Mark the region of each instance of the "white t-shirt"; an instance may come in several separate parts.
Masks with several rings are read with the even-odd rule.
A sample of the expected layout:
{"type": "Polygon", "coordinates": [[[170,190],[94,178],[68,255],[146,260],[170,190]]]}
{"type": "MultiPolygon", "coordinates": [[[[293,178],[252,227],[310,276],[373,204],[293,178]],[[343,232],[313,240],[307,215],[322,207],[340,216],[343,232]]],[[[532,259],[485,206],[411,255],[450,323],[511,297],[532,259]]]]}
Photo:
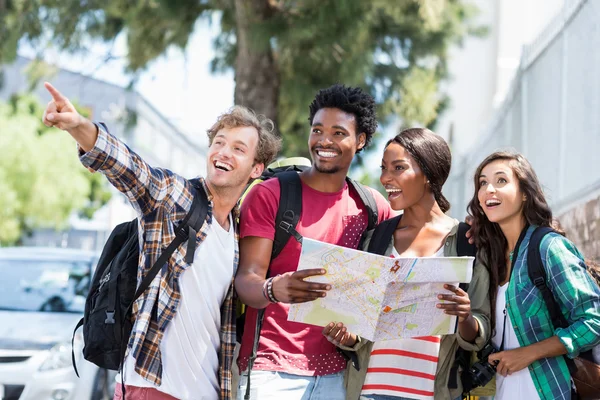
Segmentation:
{"type": "MultiPolygon", "coordinates": [[[[496,373],[496,400],[529,399],[527,400],[539,399],[539,395],[536,389],[530,374],[529,368],[525,368],[521,370],[505,377],[496,373]]],[[[506,304],[506,291],[509,283],[507,283],[498,287],[496,302],[495,313],[496,323],[495,334],[492,339],[492,343],[496,349],[500,348],[502,341],[502,334],[506,328],[504,342],[504,350],[511,350],[520,347],[513,325],[507,314],[505,323],[504,312],[506,304]]]]}
{"type": "MultiPolygon", "coordinates": [[[[179,279],[181,298],[176,314],[167,327],[160,345],[163,367],[161,386],[156,387],[136,373],[134,369],[135,361],[130,353],[126,359],[124,373],[126,385],[141,387],[153,387],[178,399],[209,400],[218,400],[220,391],[218,380],[221,314],[220,308],[232,281],[235,247],[234,228],[230,216],[230,228],[227,232],[214,219],[208,230],[206,238],[196,250],[193,265],[183,272],[179,279]]],[[[120,373],[116,378],[120,382],[120,373]]]]}

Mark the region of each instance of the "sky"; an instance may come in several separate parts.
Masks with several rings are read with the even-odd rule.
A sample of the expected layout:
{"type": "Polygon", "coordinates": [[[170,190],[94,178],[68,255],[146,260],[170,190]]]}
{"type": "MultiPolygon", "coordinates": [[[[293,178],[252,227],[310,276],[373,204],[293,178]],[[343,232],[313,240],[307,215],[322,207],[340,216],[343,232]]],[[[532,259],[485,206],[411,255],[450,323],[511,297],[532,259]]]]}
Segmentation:
{"type": "MultiPolygon", "coordinates": [[[[160,112],[183,132],[196,139],[200,137],[204,140],[206,129],[210,127],[218,115],[233,105],[234,91],[234,83],[233,70],[223,74],[210,74],[210,62],[213,57],[212,40],[219,32],[219,22],[216,18],[209,24],[206,19],[200,19],[196,24],[195,30],[185,50],[170,48],[165,55],[150,63],[147,69],[141,73],[135,89],[156,107],[160,112]]],[[[53,50],[44,50],[44,57],[46,61],[66,69],[125,87],[129,84],[131,77],[125,73],[125,62],[127,48],[124,35],[120,35],[115,42],[111,52],[117,59],[106,62],[104,60],[110,49],[109,45],[94,42],[84,54],[71,55],[53,50]]],[[[20,48],[19,54],[28,57],[35,57],[35,50],[25,43],[20,48]]]]}

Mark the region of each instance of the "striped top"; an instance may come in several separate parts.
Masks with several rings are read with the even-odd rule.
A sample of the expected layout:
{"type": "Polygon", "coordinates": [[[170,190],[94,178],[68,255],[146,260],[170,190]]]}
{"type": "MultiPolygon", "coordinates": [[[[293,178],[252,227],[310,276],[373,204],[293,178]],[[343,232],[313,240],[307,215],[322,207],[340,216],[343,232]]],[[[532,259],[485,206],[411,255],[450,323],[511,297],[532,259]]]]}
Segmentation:
{"type": "MultiPolygon", "coordinates": [[[[424,400],[434,398],[434,385],[441,340],[441,336],[426,336],[422,337],[375,342],[371,354],[366,377],[361,394],[366,395],[377,394],[405,398],[424,400]]],[[[444,257],[444,247],[431,257],[444,257]]],[[[399,257],[395,247],[392,252],[392,257],[399,257]]],[[[444,290],[441,283],[440,292],[444,290]]]]}

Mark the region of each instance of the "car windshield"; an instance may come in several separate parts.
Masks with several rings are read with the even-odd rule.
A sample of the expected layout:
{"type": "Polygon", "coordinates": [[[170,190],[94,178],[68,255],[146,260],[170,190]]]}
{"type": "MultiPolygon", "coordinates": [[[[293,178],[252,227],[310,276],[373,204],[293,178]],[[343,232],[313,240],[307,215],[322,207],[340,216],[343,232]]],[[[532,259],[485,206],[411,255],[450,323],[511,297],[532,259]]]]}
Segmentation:
{"type": "Polygon", "coordinates": [[[20,260],[0,260],[0,309],[1,310],[55,312],[82,312],[89,286],[90,278],[90,265],[84,262],[76,261],[20,260]]]}

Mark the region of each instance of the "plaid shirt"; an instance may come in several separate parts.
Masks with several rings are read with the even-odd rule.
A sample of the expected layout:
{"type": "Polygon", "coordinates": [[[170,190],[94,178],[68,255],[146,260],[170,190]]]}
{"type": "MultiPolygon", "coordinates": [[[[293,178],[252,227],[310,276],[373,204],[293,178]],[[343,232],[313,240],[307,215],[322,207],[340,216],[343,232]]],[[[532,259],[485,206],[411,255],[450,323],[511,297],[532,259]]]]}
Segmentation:
{"type": "MultiPolygon", "coordinates": [[[[591,348],[600,342],[600,291],[587,272],[582,256],[574,245],[567,238],[555,233],[548,234],[544,237],[540,246],[540,252],[547,275],[547,285],[554,295],[564,316],[571,325],[566,328],[554,329],[549,313],[539,291],[529,279],[527,264],[527,248],[535,226],[530,226],[520,247],[513,273],[506,294],[507,311],[520,345],[524,347],[556,335],[566,348],[568,357],[574,358],[581,352],[591,348]]],[[[535,386],[542,400],[571,399],[571,376],[563,356],[538,360],[528,367],[535,386]]]]}
{"type": "MultiPolygon", "coordinates": [[[[139,216],[140,232],[140,255],[138,275],[138,285],[160,255],[175,237],[175,228],[191,208],[193,198],[191,182],[166,169],[152,168],[122,142],[110,134],[103,124],[98,126],[99,132],[95,147],[90,151],[79,156],[83,165],[102,172],[114,187],[125,194],[139,216]]],[[[133,313],[136,317],[128,347],[136,361],[135,369],[144,379],[157,385],[161,385],[162,367],[160,344],[167,326],[177,311],[181,295],[177,277],[191,265],[184,262],[187,246],[181,245],[170,258],[167,269],[162,269],[145,292],[134,304],[133,313]]],[[[221,399],[230,399],[232,380],[231,370],[235,341],[235,295],[233,277],[221,309],[221,324],[219,362],[219,379],[221,387],[221,399]]],[[[197,246],[202,243],[212,222],[212,198],[203,179],[199,179],[208,194],[209,202],[207,218],[196,238],[197,246]]],[[[237,206],[233,211],[235,239],[234,276],[239,262],[237,214],[237,206]]]]}

